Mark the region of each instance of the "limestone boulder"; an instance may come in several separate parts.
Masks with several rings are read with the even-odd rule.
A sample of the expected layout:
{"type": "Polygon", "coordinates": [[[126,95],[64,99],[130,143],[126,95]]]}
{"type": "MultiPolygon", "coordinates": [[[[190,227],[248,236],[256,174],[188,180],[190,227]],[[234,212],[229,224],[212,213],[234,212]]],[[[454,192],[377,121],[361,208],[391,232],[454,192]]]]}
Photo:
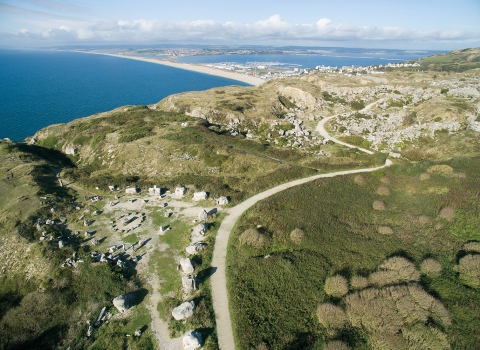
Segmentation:
{"type": "Polygon", "coordinates": [[[118,296],[113,300],[113,304],[118,310],[119,311],[123,313],[128,310],[132,305],[133,307],[134,296],[131,294],[123,294],[118,296]]]}
{"type": "Polygon", "coordinates": [[[204,250],[205,246],[204,244],[198,243],[194,243],[196,244],[192,244],[186,247],[186,253],[189,255],[193,255],[199,252],[204,250]]]}
{"type": "Polygon", "coordinates": [[[183,272],[187,274],[193,273],[194,272],[194,268],[192,263],[190,259],[189,258],[185,258],[180,260],[180,264],[183,272]]]}
{"type": "Polygon", "coordinates": [[[185,302],[178,306],[174,308],[172,312],[172,316],[177,320],[183,320],[188,318],[192,316],[194,311],[195,305],[196,304],[192,301],[188,302],[185,302]]]}
{"type": "Polygon", "coordinates": [[[217,205],[227,205],[229,202],[228,198],[226,196],[222,196],[217,199],[216,200],[217,205]]]}
{"type": "Polygon", "coordinates": [[[208,227],[207,224],[199,224],[193,228],[191,236],[191,242],[192,244],[197,243],[203,241],[205,237],[204,236],[206,232],[208,227]]]}
{"type": "Polygon", "coordinates": [[[192,350],[197,349],[201,347],[203,342],[202,337],[200,333],[196,331],[188,331],[183,338],[183,346],[184,350],[192,350]]]}
{"type": "Polygon", "coordinates": [[[194,276],[190,275],[188,276],[183,276],[182,279],[182,286],[184,293],[188,295],[189,294],[194,292],[196,288],[196,280],[194,276]]]}

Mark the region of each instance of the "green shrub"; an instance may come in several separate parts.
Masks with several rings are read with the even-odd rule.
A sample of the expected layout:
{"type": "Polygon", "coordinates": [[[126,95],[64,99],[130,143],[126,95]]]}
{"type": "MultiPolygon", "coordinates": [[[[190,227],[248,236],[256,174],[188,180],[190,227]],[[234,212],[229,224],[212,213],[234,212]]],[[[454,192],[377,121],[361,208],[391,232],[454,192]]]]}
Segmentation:
{"type": "Polygon", "coordinates": [[[37,144],[38,146],[54,149],[58,142],[58,138],[56,136],[50,135],[43,139],[38,141],[37,144]]]}
{"type": "Polygon", "coordinates": [[[365,106],[363,102],[361,101],[352,101],[351,100],[350,105],[354,110],[360,110],[364,108],[365,108],[365,106]]]}

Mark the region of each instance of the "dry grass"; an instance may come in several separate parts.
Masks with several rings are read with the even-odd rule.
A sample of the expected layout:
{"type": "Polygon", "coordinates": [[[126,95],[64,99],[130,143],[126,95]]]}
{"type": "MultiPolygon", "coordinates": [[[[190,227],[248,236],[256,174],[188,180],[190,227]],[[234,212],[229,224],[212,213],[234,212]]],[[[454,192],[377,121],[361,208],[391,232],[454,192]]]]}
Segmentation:
{"type": "Polygon", "coordinates": [[[467,252],[473,252],[480,253],[480,242],[468,242],[463,245],[463,250],[465,250],[467,252]]]}
{"type": "Polygon", "coordinates": [[[419,178],[422,181],[429,180],[431,177],[432,176],[428,173],[422,173],[419,178]]]}
{"type": "Polygon", "coordinates": [[[424,215],[422,215],[418,217],[418,222],[423,225],[426,225],[430,223],[431,221],[431,220],[428,216],[424,215]]]}
{"type": "Polygon", "coordinates": [[[375,200],[372,205],[373,209],[379,211],[384,211],[386,208],[385,203],[383,201],[379,200],[375,200]]]}
{"type": "Polygon", "coordinates": [[[361,175],[356,175],[354,179],[354,183],[357,184],[364,184],[365,182],[365,178],[361,175]]]}
{"type": "Polygon", "coordinates": [[[393,234],[393,229],[391,227],[387,226],[380,226],[380,228],[379,226],[377,230],[378,232],[378,233],[382,234],[386,234],[388,235],[393,234]]]}
{"type": "Polygon", "coordinates": [[[448,221],[448,222],[452,222],[455,216],[455,212],[453,208],[451,207],[443,207],[439,213],[438,218],[444,219],[448,221]]]}
{"type": "Polygon", "coordinates": [[[331,296],[339,298],[347,294],[348,292],[348,282],[346,278],[340,275],[335,275],[337,276],[330,277],[326,279],[324,289],[326,293],[327,294],[331,296]]]}
{"type": "Polygon", "coordinates": [[[389,178],[385,176],[384,176],[380,178],[380,181],[385,184],[390,184],[391,182],[390,178],[389,178]]]}
{"type": "Polygon", "coordinates": [[[456,270],[460,275],[460,277],[466,285],[475,288],[480,288],[480,255],[476,254],[468,254],[460,259],[458,265],[456,266],[456,270]]]}
{"type": "Polygon", "coordinates": [[[340,307],[329,303],[325,303],[320,305],[317,309],[317,316],[320,323],[326,328],[329,333],[333,333],[336,330],[343,328],[347,322],[347,318],[344,310],[340,307]]]}
{"type": "Polygon", "coordinates": [[[416,269],[415,265],[408,260],[402,257],[392,257],[379,266],[378,270],[369,276],[369,282],[373,285],[381,287],[388,285],[405,283],[413,281],[420,281],[420,275],[416,269]]]}
{"type": "Polygon", "coordinates": [[[260,249],[264,248],[270,244],[270,238],[265,235],[261,233],[256,229],[249,229],[245,231],[240,235],[239,240],[242,245],[248,245],[256,249],[260,249]]]}
{"type": "Polygon", "coordinates": [[[454,171],[453,168],[447,165],[435,165],[433,166],[432,166],[427,169],[427,173],[434,174],[443,175],[445,176],[452,175],[454,171]]]}
{"type": "Polygon", "coordinates": [[[300,228],[295,228],[290,234],[290,239],[296,244],[300,244],[302,241],[305,235],[303,231],[304,230],[298,229],[300,228]]]}
{"type": "Polygon", "coordinates": [[[440,263],[434,259],[430,258],[428,258],[421,263],[420,267],[420,271],[424,274],[428,276],[437,276],[441,273],[442,269],[442,267],[440,263]]]}
{"type": "Polygon", "coordinates": [[[353,276],[350,281],[350,285],[353,290],[358,290],[367,288],[369,286],[369,282],[367,278],[366,277],[358,276],[353,276]]]}
{"type": "Polygon", "coordinates": [[[389,188],[385,186],[379,186],[377,190],[377,194],[384,196],[390,196],[391,193],[389,188]]]}
{"type": "Polygon", "coordinates": [[[351,349],[347,344],[343,342],[338,340],[333,340],[335,341],[331,341],[328,343],[326,345],[323,349],[326,350],[349,350],[351,349]]]}

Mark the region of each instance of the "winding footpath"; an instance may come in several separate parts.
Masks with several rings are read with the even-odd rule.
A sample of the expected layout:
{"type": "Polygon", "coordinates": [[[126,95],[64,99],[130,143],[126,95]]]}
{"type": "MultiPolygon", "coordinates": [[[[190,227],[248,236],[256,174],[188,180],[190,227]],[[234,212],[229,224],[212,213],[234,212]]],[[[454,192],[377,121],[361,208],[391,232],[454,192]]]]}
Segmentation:
{"type": "MultiPolygon", "coordinates": [[[[217,234],[215,244],[211,266],[217,269],[211,277],[212,297],[216,319],[216,323],[219,348],[223,350],[235,350],[235,344],[229,308],[226,273],[226,257],[229,237],[238,218],[248,209],[259,201],[292,187],[300,185],[317,179],[335,177],[350,174],[370,172],[392,165],[391,161],[387,159],[384,165],[378,167],[343,171],[332,173],[316,175],[282,184],[251,197],[236,206],[224,211],[228,214],[222,222],[217,234]]],[[[334,115],[323,119],[319,123],[316,129],[321,135],[327,139],[351,148],[357,148],[362,151],[369,154],[374,152],[342,142],[331,136],[328,133],[324,128],[324,124],[338,115],[334,115]]],[[[380,101],[376,101],[362,109],[367,110],[380,101]]]]}

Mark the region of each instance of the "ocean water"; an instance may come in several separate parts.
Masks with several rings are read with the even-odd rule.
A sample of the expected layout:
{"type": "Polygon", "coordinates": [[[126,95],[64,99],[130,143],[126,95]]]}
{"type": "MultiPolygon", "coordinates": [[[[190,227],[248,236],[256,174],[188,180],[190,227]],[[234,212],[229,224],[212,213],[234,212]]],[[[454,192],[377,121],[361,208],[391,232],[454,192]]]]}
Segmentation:
{"type": "Polygon", "coordinates": [[[229,85],[248,85],[244,83],[208,75],[145,62],[107,56],[68,52],[0,50],[0,138],[7,137],[15,141],[22,140],[44,127],[52,124],[69,122],[75,119],[110,110],[125,105],[152,104],[171,94],[187,91],[200,90],[229,85]]]}
{"type": "Polygon", "coordinates": [[[276,62],[281,64],[285,68],[291,67],[308,68],[314,68],[321,65],[342,67],[343,66],[357,66],[384,65],[388,63],[397,63],[423,57],[437,53],[437,51],[433,52],[426,51],[419,53],[414,53],[394,51],[395,52],[380,50],[376,51],[372,50],[362,50],[358,49],[354,52],[333,52],[326,54],[302,54],[298,55],[276,54],[233,55],[188,56],[178,58],[177,61],[182,63],[201,64],[224,63],[224,62],[244,64],[248,62],[269,63],[276,62]]]}

